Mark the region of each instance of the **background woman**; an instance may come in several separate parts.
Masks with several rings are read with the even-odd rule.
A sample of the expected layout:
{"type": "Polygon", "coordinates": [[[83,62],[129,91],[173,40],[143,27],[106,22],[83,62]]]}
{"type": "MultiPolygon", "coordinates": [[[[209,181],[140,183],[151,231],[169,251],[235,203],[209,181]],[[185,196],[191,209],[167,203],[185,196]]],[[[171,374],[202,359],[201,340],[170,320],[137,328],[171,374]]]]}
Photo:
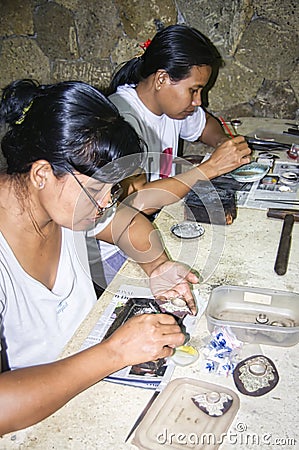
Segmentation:
{"type": "MultiPolygon", "coordinates": [[[[232,139],[226,136],[219,122],[201,106],[203,90],[217,71],[221,62],[220,54],[207,38],[196,29],[183,25],[170,25],[156,34],[141,56],[136,57],[124,64],[115,75],[111,82],[109,99],[116,105],[121,114],[134,128],[138,134],[147,143],[149,152],[147,169],[140,175],[131,177],[123,183],[127,194],[139,192],[134,198],[134,205],[149,214],[153,213],[165,205],[172,203],[185,196],[197,181],[212,179],[230,171],[250,161],[250,150],[243,136],[238,136],[232,139]],[[177,156],[179,138],[189,141],[200,141],[215,148],[210,158],[201,164],[174,177],[173,159],[177,156]]],[[[126,257],[117,248],[100,242],[101,254],[107,283],[109,283],[126,257]]]]}

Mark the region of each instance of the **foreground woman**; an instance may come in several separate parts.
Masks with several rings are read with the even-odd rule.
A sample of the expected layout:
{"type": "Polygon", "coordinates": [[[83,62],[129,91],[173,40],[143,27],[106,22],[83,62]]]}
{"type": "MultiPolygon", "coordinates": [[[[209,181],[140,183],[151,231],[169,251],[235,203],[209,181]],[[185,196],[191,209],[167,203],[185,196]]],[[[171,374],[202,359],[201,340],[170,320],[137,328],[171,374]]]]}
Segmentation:
{"type": "Polygon", "coordinates": [[[7,359],[7,368],[14,369],[0,375],[0,434],[30,425],[50,414],[79,392],[121,367],[171,355],[173,347],[182,344],[184,337],[173,319],[165,315],[142,316],[133,319],[116,332],[104,343],[62,361],[53,362],[91,309],[96,299],[88,264],[85,236],[87,231],[97,238],[115,243],[140,264],[150,278],[153,294],[161,296],[183,295],[193,312],[195,308],[188,282],[196,283],[198,278],[183,266],[169,261],[151,224],[146,218],[127,206],[115,208],[119,191],[117,183],[142,165],[144,153],[140,139],[130,125],[123,120],[113,105],[95,89],[85,83],[69,82],[41,86],[29,80],[22,80],[12,83],[3,90],[0,112],[1,122],[9,125],[2,141],[2,150],[7,162],[6,173],[0,174],[0,303],[2,307],[2,319],[1,336],[3,361],[7,359]]]}

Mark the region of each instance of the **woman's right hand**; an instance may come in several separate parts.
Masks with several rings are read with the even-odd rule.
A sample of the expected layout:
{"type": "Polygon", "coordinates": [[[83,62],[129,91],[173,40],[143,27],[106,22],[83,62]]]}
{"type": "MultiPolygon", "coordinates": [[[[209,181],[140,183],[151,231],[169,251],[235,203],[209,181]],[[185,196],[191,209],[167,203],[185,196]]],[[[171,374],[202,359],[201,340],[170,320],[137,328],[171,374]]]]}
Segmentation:
{"type": "Polygon", "coordinates": [[[232,139],[229,139],[217,146],[209,159],[203,163],[198,166],[198,169],[203,171],[207,177],[207,178],[211,179],[229,172],[245,164],[250,163],[251,159],[251,150],[248,145],[247,142],[243,136],[237,136],[232,139]]]}
{"type": "Polygon", "coordinates": [[[130,319],[113,333],[106,342],[111,348],[115,358],[119,358],[122,367],[155,360],[159,358],[164,358],[172,355],[174,348],[184,343],[185,337],[175,319],[171,316],[167,314],[142,314],[134,317],[130,319]]]}

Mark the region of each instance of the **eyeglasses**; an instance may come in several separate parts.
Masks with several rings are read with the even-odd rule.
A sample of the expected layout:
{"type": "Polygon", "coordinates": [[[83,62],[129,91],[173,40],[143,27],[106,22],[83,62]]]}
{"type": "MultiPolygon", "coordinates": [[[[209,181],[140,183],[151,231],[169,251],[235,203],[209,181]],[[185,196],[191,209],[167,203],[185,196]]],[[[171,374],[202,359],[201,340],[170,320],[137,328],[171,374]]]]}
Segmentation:
{"type": "Polygon", "coordinates": [[[109,203],[104,207],[100,207],[98,201],[94,198],[75,174],[71,171],[68,172],[74,177],[74,178],[80,186],[83,191],[95,207],[97,210],[97,215],[100,216],[104,215],[104,213],[115,205],[123,192],[123,190],[120,184],[118,183],[113,186],[112,185],[111,194],[111,199],[109,203]]]}

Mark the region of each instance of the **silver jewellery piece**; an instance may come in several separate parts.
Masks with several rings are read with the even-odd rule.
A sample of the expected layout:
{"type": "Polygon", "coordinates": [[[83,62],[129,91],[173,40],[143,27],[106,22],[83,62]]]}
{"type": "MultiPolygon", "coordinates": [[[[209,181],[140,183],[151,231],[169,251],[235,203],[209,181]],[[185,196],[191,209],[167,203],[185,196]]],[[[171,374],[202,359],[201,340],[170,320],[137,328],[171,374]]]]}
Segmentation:
{"type": "Polygon", "coordinates": [[[191,398],[194,404],[202,411],[206,414],[210,416],[218,417],[223,415],[231,407],[233,400],[231,396],[225,393],[221,392],[216,392],[214,391],[206,393],[197,395],[191,398]]]}
{"type": "Polygon", "coordinates": [[[269,322],[269,318],[265,315],[267,314],[261,313],[260,312],[256,318],[256,322],[260,324],[268,324],[269,322]]]}
{"type": "Polygon", "coordinates": [[[262,356],[259,356],[255,358],[246,362],[240,369],[240,373],[239,378],[243,384],[244,388],[249,392],[254,392],[262,388],[268,387],[270,386],[270,382],[274,380],[274,368],[269,363],[267,359],[262,356]]]}
{"type": "Polygon", "coordinates": [[[44,188],[45,185],[43,181],[41,181],[38,186],[39,186],[40,189],[44,188]]]}
{"type": "Polygon", "coordinates": [[[260,396],[265,394],[272,390],[277,384],[279,380],[279,375],[274,363],[267,357],[262,355],[254,355],[238,363],[233,372],[234,381],[237,388],[243,394],[251,396],[260,396]]]}
{"type": "Polygon", "coordinates": [[[173,297],[166,300],[162,300],[156,299],[156,301],[158,304],[162,312],[165,313],[174,314],[179,317],[183,317],[187,314],[190,314],[190,310],[186,302],[183,298],[179,297],[173,297]]]}
{"type": "Polygon", "coordinates": [[[180,297],[170,298],[172,304],[177,307],[181,308],[186,307],[186,301],[182,298],[180,297]]]}

